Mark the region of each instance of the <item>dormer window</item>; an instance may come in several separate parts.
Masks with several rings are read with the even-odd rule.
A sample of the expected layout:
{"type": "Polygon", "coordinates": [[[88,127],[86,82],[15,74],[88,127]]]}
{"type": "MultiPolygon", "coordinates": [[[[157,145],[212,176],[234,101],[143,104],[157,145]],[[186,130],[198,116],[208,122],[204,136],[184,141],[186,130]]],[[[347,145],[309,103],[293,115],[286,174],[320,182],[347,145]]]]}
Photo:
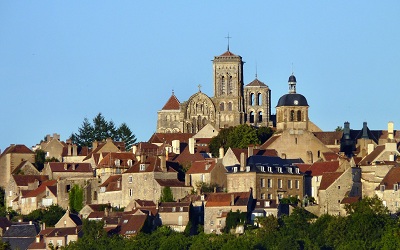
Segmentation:
{"type": "Polygon", "coordinates": [[[120,165],[120,161],[121,160],[117,159],[115,161],[115,166],[119,167],[120,165]]]}
{"type": "Polygon", "coordinates": [[[250,170],[250,166],[246,166],[246,172],[249,172],[250,170]]]}
{"type": "Polygon", "coordinates": [[[140,164],[140,171],[144,171],[145,169],[145,164],[140,164]]]}
{"type": "Polygon", "coordinates": [[[291,167],[287,167],[287,172],[291,174],[293,173],[292,170],[292,168],[291,167]]]}
{"type": "Polygon", "coordinates": [[[130,168],[131,167],[133,162],[130,158],[127,162],[127,164],[130,168]]]}
{"type": "Polygon", "coordinates": [[[300,168],[295,168],[295,170],[296,174],[300,174],[299,169],[300,168]]]}
{"type": "Polygon", "coordinates": [[[265,172],[264,166],[261,166],[260,170],[261,168],[261,172],[265,172]]]}
{"type": "Polygon", "coordinates": [[[282,173],[282,167],[277,167],[277,171],[280,173],[282,173]]]}
{"type": "Polygon", "coordinates": [[[264,207],[270,207],[270,201],[264,201],[264,207]]]}
{"type": "Polygon", "coordinates": [[[180,207],[180,212],[183,212],[183,207],[180,207]]]}
{"type": "Polygon", "coordinates": [[[237,167],[233,167],[233,172],[236,173],[237,171],[237,167]]]}
{"type": "Polygon", "coordinates": [[[175,212],[176,211],[176,207],[172,207],[172,212],[175,212]]]}
{"type": "Polygon", "coordinates": [[[381,192],[385,191],[385,185],[380,185],[380,191],[383,191],[381,192]]]}
{"type": "Polygon", "coordinates": [[[272,173],[272,167],[268,167],[268,172],[272,173]]]}

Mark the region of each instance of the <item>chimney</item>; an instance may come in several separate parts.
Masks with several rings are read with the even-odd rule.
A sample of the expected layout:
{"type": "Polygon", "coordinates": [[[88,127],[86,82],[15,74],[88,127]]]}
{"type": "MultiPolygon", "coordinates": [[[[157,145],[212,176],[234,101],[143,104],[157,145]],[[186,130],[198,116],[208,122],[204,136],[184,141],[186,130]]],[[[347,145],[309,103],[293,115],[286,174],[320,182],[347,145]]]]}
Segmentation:
{"type": "Polygon", "coordinates": [[[104,217],[108,217],[109,215],[109,211],[107,207],[104,209],[104,217]]]}
{"type": "Polygon", "coordinates": [[[96,139],[95,141],[92,142],[92,148],[93,150],[97,148],[98,147],[98,143],[96,139]]]}
{"type": "Polygon", "coordinates": [[[75,170],[76,168],[76,167],[75,163],[72,163],[72,170],[75,170]]]}
{"type": "Polygon", "coordinates": [[[53,133],[53,139],[60,140],[60,135],[56,133],[53,133]]]}
{"type": "Polygon", "coordinates": [[[132,148],[132,152],[135,156],[137,151],[137,146],[135,145],[133,145],[132,148]]]}
{"type": "Polygon", "coordinates": [[[223,158],[224,156],[224,149],[225,148],[221,147],[219,149],[219,158],[223,158]]]}
{"type": "Polygon", "coordinates": [[[189,138],[189,152],[190,154],[194,154],[194,140],[196,139],[192,138],[189,138]]]}
{"type": "Polygon", "coordinates": [[[40,235],[37,235],[36,238],[36,243],[40,243],[40,237],[41,239],[40,235]]]}
{"type": "Polygon", "coordinates": [[[345,122],[344,125],[343,132],[345,140],[346,139],[350,139],[350,124],[349,122],[345,122]]]}
{"type": "Polygon", "coordinates": [[[394,124],[391,120],[389,123],[388,121],[388,141],[392,141],[394,138],[394,124]]]}
{"type": "Polygon", "coordinates": [[[389,156],[389,161],[394,161],[395,159],[394,155],[392,152],[389,156]]]}
{"type": "Polygon", "coordinates": [[[235,203],[235,195],[233,194],[231,194],[231,205],[232,207],[235,203]]]}
{"type": "Polygon", "coordinates": [[[46,136],[46,140],[48,143],[51,139],[51,137],[48,133],[46,136]]]}
{"type": "Polygon", "coordinates": [[[253,154],[254,146],[253,145],[249,145],[248,148],[248,157],[252,156],[253,154]]]}
{"type": "Polygon", "coordinates": [[[73,151],[72,149],[72,154],[73,156],[77,156],[77,146],[75,143],[72,147],[73,151]]]}
{"type": "Polygon", "coordinates": [[[159,156],[160,160],[160,167],[163,172],[167,172],[166,161],[166,157],[163,155],[161,155],[159,156]]]}
{"type": "Polygon", "coordinates": [[[29,225],[32,225],[32,221],[29,221],[29,225]]]}
{"type": "Polygon", "coordinates": [[[117,181],[117,188],[119,189],[121,186],[121,181],[119,178],[117,181]]]}
{"type": "Polygon", "coordinates": [[[367,128],[367,122],[363,122],[363,124],[362,137],[360,138],[365,139],[369,139],[367,128]]]}
{"type": "Polygon", "coordinates": [[[240,155],[240,171],[244,171],[245,170],[246,160],[246,156],[244,152],[243,151],[240,155]]]}
{"type": "Polygon", "coordinates": [[[173,140],[172,143],[172,152],[176,154],[180,154],[180,141],[178,140],[173,140]]]}
{"type": "Polygon", "coordinates": [[[68,149],[67,154],[69,156],[71,156],[72,152],[72,148],[71,144],[69,144],[67,145],[68,149]]]}
{"type": "Polygon", "coordinates": [[[67,170],[68,166],[67,163],[64,163],[64,170],[67,170]]]}
{"type": "Polygon", "coordinates": [[[45,230],[46,228],[46,223],[44,221],[42,224],[42,230],[45,230]]]}
{"type": "Polygon", "coordinates": [[[375,145],[373,144],[368,144],[367,148],[368,147],[367,155],[368,153],[368,155],[375,149],[375,145]]]}

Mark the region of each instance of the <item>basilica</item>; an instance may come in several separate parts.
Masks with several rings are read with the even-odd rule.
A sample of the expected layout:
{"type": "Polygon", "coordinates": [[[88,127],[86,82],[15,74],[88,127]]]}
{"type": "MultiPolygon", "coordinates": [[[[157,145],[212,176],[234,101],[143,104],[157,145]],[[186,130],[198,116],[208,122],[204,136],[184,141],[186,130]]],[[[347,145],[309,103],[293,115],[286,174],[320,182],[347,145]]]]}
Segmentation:
{"type": "Polygon", "coordinates": [[[208,124],[212,125],[214,128],[219,129],[242,124],[247,124],[258,127],[263,126],[273,126],[271,119],[271,91],[268,86],[256,78],[251,82],[244,86],[243,75],[243,62],[242,57],[231,52],[228,46],[228,50],[220,56],[215,56],[213,62],[213,78],[214,94],[211,98],[206,94],[202,92],[199,85],[199,91],[191,96],[188,100],[181,103],[173,92],[164,106],[158,113],[157,128],[157,133],[196,133],[208,124]]]}

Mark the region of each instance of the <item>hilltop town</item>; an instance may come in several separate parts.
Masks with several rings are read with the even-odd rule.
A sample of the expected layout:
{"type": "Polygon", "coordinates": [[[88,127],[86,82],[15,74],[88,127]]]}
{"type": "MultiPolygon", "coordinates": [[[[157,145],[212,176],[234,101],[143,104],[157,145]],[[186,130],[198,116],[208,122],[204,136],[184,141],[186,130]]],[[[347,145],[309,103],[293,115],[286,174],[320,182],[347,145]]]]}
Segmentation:
{"type": "Polygon", "coordinates": [[[323,131],[308,117],[312,96],[307,98],[299,93],[295,74],[288,75],[288,93],[275,93],[280,96],[275,110],[271,110],[271,89],[257,77],[249,83],[243,83],[243,58],[231,52],[229,49],[213,59],[213,83],[214,95],[210,97],[201,91],[201,87],[186,101],[180,102],[173,92],[166,100],[166,104],[157,112],[156,134],[150,135],[148,141],[136,143],[128,150],[124,141],[116,141],[111,138],[93,142],[88,146],[77,145],[72,139],[62,141],[57,133],[50,135],[33,147],[22,145],[11,145],[2,151],[0,157],[0,185],[4,192],[4,207],[22,216],[56,205],[66,210],[65,215],[51,228],[42,223],[39,228],[31,223],[12,224],[8,219],[0,221],[3,240],[18,245],[19,236],[29,239],[24,247],[28,249],[49,249],[49,245],[63,246],[82,237],[82,220],[102,221],[106,232],[111,235],[134,237],[141,232],[150,232],[161,226],[167,226],[177,232],[194,231],[200,229],[206,234],[222,234],[228,232],[239,235],[245,233],[246,225],[258,226],[260,220],[269,216],[279,217],[291,214],[294,209],[300,207],[318,217],[323,215],[348,216],[348,206],[368,197],[378,197],[391,214],[397,214],[400,206],[400,161],[399,154],[400,132],[396,130],[394,122],[382,121],[387,126],[387,130],[374,130],[365,122],[352,128],[347,120],[335,131],[323,131]],[[274,132],[265,142],[248,144],[239,148],[226,147],[222,144],[217,153],[210,151],[210,145],[220,132],[237,126],[250,127],[254,129],[269,128],[274,132]],[[245,221],[226,228],[232,211],[244,215],[245,221]],[[37,168],[37,150],[45,152],[46,161],[42,169],[37,168]],[[21,235],[23,226],[34,228],[26,236],[21,235]]]}

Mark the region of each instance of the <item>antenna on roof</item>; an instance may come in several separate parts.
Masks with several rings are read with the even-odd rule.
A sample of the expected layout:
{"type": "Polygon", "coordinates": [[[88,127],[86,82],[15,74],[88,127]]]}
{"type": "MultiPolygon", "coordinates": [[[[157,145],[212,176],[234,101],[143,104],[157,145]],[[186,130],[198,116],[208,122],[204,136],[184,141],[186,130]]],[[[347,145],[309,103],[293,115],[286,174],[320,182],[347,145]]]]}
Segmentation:
{"type": "Polygon", "coordinates": [[[257,61],[256,64],[256,70],[255,77],[257,80],[257,61]]]}
{"type": "Polygon", "coordinates": [[[233,37],[231,37],[229,36],[229,32],[228,31],[228,36],[224,38],[227,38],[228,40],[227,50],[229,51],[229,39],[233,37]]]}
{"type": "Polygon", "coordinates": [[[294,75],[294,70],[293,61],[292,63],[292,67],[291,72],[292,70],[291,74],[294,75]]]}
{"type": "Polygon", "coordinates": [[[174,89],[172,89],[172,95],[174,95],[174,89]]]}

